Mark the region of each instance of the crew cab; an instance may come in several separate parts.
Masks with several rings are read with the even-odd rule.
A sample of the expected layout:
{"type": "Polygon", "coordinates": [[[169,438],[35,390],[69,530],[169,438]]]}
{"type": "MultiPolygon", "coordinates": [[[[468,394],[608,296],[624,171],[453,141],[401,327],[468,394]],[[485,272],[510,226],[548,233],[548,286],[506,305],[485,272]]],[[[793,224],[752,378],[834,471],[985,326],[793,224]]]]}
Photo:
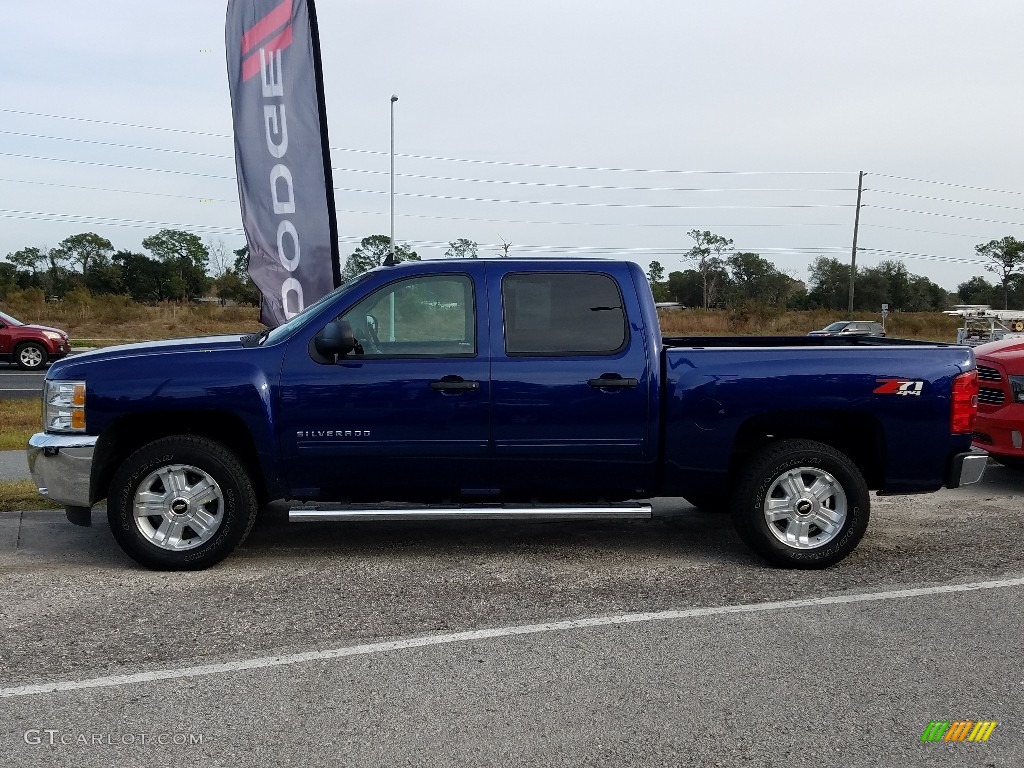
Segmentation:
{"type": "Polygon", "coordinates": [[[1024,374],[1024,338],[1014,337],[984,344],[974,348],[977,359],[979,382],[979,406],[974,435],[974,445],[986,451],[998,462],[1012,468],[1024,469],[1024,374]]]}
{"type": "Polygon", "coordinates": [[[70,352],[70,344],[68,334],[62,330],[45,326],[24,323],[5,313],[0,311],[0,362],[13,362],[21,369],[31,371],[40,369],[49,362],[62,358],[70,352]]]}
{"type": "Polygon", "coordinates": [[[741,538],[771,563],[798,568],[821,568],[848,556],[866,532],[872,491],[916,494],[973,482],[981,478],[986,455],[970,450],[978,384],[973,352],[966,347],[874,338],[662,338],[649,283],[636,263],[610,260],[478,259],[411,262],[372,270],[346,283],[282,325],[256,335],[175,340],[109,348],[75,356],[50,368],[43,391],[46,431],[30,438],[27,459],[40,492],[66,506],[69,521],[89,525],[92,506],[106,498],[107,520],[117,541],[137,562],[159,569],[200,569],[221,560],[246,538],[263,503],[290,499],[289,520],[650,518],[652,496],[681,496],[698,506],[730,510],[741,538]]]}

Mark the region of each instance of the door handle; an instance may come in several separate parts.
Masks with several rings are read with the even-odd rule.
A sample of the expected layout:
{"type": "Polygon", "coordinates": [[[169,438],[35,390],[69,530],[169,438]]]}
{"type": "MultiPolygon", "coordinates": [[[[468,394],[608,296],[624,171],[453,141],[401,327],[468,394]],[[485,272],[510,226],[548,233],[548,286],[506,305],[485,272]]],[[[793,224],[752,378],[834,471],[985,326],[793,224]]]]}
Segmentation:
{"type": "Polygon", "coordinates": [[[448,376],[444,376],[441,380],[430,382],[429,387],[434,390],[445,392],[454,391],[478,390],[480,385],[478,381],[465,380],[458,376],[452,375],[448,376]]]}
{"type": "Polygon", "coordinates": [[[603,389],[610,388],[620,389],[625,388],[630,388],[638,386],[639,382],[637,378],[623,378],[621,375],[613,373],[605,373],[599,378],[588,380],[588,385],[593,388],[603,389]]]}

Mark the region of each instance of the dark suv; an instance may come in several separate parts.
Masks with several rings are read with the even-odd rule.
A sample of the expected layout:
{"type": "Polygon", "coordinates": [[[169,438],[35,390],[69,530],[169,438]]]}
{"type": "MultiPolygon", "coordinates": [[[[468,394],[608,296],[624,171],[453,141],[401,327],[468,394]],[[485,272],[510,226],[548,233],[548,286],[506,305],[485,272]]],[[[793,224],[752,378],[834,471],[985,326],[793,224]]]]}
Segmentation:
{"type": "Polygon", "coordinates": [[[873,336],[882,337],[886,335],[881,324],[877,322],[863,321],[839,321],[831,324],[822,329],[809,332],[808,336],[873,336]]]}
{"type": "Polygon", "coordinates": [[[38,370],[49,362],[59,359],[68,354],[70,347],[68,334],[62,330],[38,325],[26,324],[0,311],[0,362],[13,362],[24,370],[38,370]]]}

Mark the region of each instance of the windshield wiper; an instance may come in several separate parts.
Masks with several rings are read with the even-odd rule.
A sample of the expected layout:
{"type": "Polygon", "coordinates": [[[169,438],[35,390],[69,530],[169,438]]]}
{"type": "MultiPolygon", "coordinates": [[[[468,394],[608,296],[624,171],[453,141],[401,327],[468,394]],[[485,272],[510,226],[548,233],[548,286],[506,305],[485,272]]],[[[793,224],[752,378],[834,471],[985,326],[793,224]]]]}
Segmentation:
{"type": "Polygon", "coordinates": [[[266,339],[269,336],[271,329],[265,328],[257,334],[250,334],[240,337],[240,341],[243,347],[247,348],[260,346],[266,339]]]}

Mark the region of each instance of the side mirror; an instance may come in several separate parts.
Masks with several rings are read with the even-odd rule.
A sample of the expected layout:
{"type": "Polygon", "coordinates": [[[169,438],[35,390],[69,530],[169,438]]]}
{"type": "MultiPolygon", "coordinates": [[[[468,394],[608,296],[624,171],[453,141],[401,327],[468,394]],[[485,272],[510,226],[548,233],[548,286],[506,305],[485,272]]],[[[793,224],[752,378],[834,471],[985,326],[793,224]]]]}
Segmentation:
{"type": "Polygon", "coordinates": [[[356,342],[354,334],[350,324],[346,321],[336,320],[328,324],[314,339],[314,345],[317,352],[326,357],[331,357],[335,355],[346,355],[355,348],[356,342]]]}

